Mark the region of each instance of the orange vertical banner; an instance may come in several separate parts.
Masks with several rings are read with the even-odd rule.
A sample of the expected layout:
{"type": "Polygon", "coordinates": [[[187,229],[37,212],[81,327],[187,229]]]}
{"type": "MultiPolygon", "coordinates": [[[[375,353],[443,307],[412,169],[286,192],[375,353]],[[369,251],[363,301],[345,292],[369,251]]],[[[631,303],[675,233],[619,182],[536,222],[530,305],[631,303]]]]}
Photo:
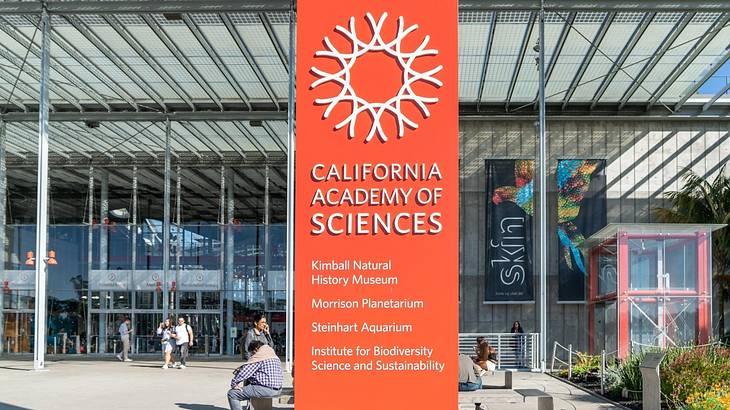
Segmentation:
{"type": "Polygon", "coordinates": [[[303,410],[394,409],[413,407],[437,410],[457,408],[458,294],[458,150],[457,1],[423,2],[412,0],[380,0],[346,1],[303,0],[297,2],[297,36],[295,270],[295,384],[296,407],[303,410]]]}

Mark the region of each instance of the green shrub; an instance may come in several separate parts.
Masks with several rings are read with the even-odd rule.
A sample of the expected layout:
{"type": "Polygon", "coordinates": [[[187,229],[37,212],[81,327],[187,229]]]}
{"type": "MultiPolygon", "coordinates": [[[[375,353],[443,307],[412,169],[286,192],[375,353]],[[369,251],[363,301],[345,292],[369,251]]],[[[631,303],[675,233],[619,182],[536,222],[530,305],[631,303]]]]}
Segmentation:
{"type": "Polygon", "coordinates": [[[639,366],[646,354],[644,353],[637,353],[631,355],[626,359],[609,366],[607,370],[608,387],[619,395],[623,389],[633,392],[640,392],[642,389],[642,378],[639,366]]]}
{"type": "Polygon", "coordinates": [[[662,368],[662,391],[669,400],[678,406],[687,403],[687,399],[693,394],[707,392],[718,386],[730,386],[730,349],[722,346],[704,346],[699,348],[687,349],[680,352],[662,368]]]}

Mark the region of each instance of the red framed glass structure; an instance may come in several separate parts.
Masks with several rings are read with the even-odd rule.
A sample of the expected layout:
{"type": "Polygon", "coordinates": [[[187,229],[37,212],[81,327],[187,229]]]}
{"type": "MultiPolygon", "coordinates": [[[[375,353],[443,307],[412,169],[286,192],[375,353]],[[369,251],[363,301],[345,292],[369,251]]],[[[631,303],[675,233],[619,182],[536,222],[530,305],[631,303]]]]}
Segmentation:
{"type": "Polygon", "coordinates": [[[587,243],[589,248],[589,350],[594,353],[604,350],[621,358],[627,357],[629,353],[651,347],[663,348],[691,343],[705,343],[709,341],[712,327],[712,232],[725,225],[678,224],[610,224],[590,238],[587,243]]]}

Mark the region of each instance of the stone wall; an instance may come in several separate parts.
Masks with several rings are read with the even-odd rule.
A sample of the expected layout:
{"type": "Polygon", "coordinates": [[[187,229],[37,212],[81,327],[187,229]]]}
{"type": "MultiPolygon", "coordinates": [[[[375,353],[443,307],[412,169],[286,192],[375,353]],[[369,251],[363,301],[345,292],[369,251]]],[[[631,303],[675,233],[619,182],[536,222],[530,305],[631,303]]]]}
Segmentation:
{"type": "MultiPolygon", "coordinates": [[[[556,220],[556,187],[554,171],[558,159],[606,159],[607,191],[607,219],[609,223],[656,222],[651,210],[667,203],[662,193],[680,188],[683,171],[688,168],[701,175],[712,176],[730,159],[730,122],[672,121],[587,121],[548,120],[548,150],[550,169],[548,180],[549,211],[548,230],[553,233],[556,220]]],[[[538,149],[535,123],[530,121],[486,121],[468,119],[460,123],[461,197],[460,272],[461,276],[460,301],[460,332],[507,332],[514,320],[520,320],[527,332],[539,332],[539,276],[538,245],[535,237],[535,303],[515,304],[484,304],[485,273],[486,191],[484,159],[536,158],[538,149]]],[[[557,303],[557,242],[549,233],[548,292],[548,342],[550,347],[555,339],[565,345],[572,343],[577,349],[586,350],[588,342],[588,313],[586,304],[557,303]]],[[[535,234],[540,226],[535,218],[535,234]]],[[[713,320],[716,334],[717,320],[713,320]]]]}

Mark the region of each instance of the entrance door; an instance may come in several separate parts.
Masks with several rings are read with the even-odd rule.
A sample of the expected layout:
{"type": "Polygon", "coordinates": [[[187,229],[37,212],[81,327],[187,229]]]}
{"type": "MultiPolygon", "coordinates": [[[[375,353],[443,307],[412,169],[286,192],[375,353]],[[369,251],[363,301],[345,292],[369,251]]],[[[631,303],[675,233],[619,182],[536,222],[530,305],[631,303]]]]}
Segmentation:
{"type": "Polygon", "coordinates": [[[180,314],[186,317],[193,330],[195,338],[195,343],[191,350],[194,354],[221,354],[221,346],[220,333],[222,317],[220,313],[184,313],[180,314]]]}
{"type": "Polygon", "coordinates": [[[132,326],[134,331],[133,336],[135,353],[152,353],[161,352],[161,337],[156,334],[157,330],[162,320],[162,313],[135,313],[132,326]]]}
{"type": "Polygon", "coordinates": [[[33,337],[34,331],[33,313],[13,312],[5,312],[3,318],[4,330],[3,332],[5,351],[9,353],[32,353],[34,341],[33,337]]]}
{"type": "Polygon", "coordinates": [[[89,353],[116,353],[122,351],[121,339],[119,333],[119,328],[123,319],[130,316],[126,313],[92,312],[91,317],[92,335],[91,337],[89,353]]]}

